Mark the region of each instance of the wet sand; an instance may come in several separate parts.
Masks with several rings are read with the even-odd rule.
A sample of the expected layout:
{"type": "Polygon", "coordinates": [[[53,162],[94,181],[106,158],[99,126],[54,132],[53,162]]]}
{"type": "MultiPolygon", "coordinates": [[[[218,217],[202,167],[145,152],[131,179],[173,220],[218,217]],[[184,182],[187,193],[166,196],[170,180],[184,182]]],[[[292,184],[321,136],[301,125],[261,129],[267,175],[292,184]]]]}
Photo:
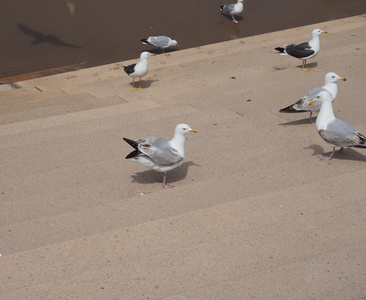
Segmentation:
{"type": "MultiPolygon", "coordinates": [[[[268,0],[247,0],[244,5],[244,12],[237,18],[240,24],[234,24],[229,17],[219,10],[219,5],[234,2],[221,0],[209,1],[184,0],[154,1],[143,0],[132,3],[128,1],[111,0],[106,4],[97,0],[63,0],[48,2],[30,1],[24,2],[7,0],[2,6],[0,17],[2,27],[7,29],[0,32],[2,52],[0,59],[0,83],[12,82],[28,78],[131,59],[139,56],[140,52],[146,50],[157,51],[146,45],[142,45],[137,39],[155,35],[167,35],[177,40],[183,49],[290,28],[366,13],[366,1],[362,0],[345,1],[337,0],[309,0],[305,1],[295,0],[272,1],[268,0]]],[[[310,35],[303,39],[310,39],[310,35]]]]}

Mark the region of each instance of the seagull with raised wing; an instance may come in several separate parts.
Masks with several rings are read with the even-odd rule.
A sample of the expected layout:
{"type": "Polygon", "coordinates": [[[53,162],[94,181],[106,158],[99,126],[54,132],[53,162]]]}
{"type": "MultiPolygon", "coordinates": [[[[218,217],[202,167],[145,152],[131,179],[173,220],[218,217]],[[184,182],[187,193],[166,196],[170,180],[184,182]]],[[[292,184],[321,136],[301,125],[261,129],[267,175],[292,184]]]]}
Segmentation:
{"type": "Polygon", "coordinates": [[[192,132],[196,133],[197,131],[191,128],[186,124],[177,124],[173,138],[170,141],[162,138],[154,137],[149,137],[132,140],[126,138],[122,138],[131,146],[136,149],[126,156],[126,159],[131,159],[135,162],[140,164],[150,169],[156,170],[156,171],[164,174],[161,180],[163,183],[163,187],[169,189],[175,187],[166,183],[166,173],[171,170],[174,169],[182,164],[185,156],[185,133],[192,132]]]}

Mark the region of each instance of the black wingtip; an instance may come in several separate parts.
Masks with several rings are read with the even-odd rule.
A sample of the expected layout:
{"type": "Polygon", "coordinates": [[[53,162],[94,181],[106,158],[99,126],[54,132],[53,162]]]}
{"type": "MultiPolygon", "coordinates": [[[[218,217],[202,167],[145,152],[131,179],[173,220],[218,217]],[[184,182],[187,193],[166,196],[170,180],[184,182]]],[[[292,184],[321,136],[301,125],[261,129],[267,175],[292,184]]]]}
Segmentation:
{"type": "Polygon", "coordinates": [[[279,112],[286,113],[297,113],[306,112],[306,110],[297,110],[292,106],[294,105],[290,105],[290,106],[280,109],[279,112]]]}
{"type": "Polygon", "coordinates": [[[138,143],[136,141],[126,138],[123,137],[124,142],[125,141],[131,146],[135,149],[138,149],[138,143]]]}
{"type": "Polygon", "coordinates": [[[223,10],[224,6],[222,5],[221,4],[220,9],[223,10]]]}
{"type": "Polygon", "coordinates": [[[148,39],[140,39],[140,41],[144,44],[146,44],[153,45],[146,40],[148,39]]]}
{"type": "Polygon", "coordinates": [[[280,51],[278,52],[284,53],[285,49],[282,47],[276,47],[275,50],[280,51]]]}
{"type": "Polygon", "coordinates": [[[133,151],[126,156],[125,159],[128,159],[133,158],[137,156],[141,153],[139,150],[135,150],[133,151]]]}

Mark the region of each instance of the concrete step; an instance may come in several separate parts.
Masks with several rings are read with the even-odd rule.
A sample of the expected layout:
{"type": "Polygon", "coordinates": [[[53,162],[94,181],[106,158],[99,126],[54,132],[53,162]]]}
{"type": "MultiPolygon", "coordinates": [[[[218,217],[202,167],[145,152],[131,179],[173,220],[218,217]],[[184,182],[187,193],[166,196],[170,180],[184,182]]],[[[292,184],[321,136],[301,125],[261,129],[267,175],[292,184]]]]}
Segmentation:
{"type": "MultiPolygon", "coordinates": [[[[269,280],[268,271],[273,281],[280,282],[291,274],[305,267],[306,272],[300,272],[300,278],[293,279],[299,288],[307,291],[294,290],[294,296],[308,294],[307,286],[311,283],[316,284],[330,277],[340,276],[340,281],[352,277],[357,283],[362,281],[362,268],[358,267],[366,247],[365,222],[366,203],[363,196],[358,194],[349,198],[344,185],[357,188],[354,177],[366,180],[366,170],[344,174],[330,178],[324,175],[307,182],[293,186],[289,184],[278,190],[269,190],[258,195],[243,196],[219,203],[215,202],[216,198],[224,195],[210,195],[200,201],[210,202],[210,206],[199,205],[184,212],[179,212],[176,206],[192,204],[200,200],[193,197],[197,190],[188,189],[177,199],[171,197],[171,206],[175,213],[158,218],[148,217],[138,223],[101,229],[101,233],[13,254],[5,254],[0,260],[1,269],[2,295],[8,299],[15,299],[26,289],[30,297],[53,297],[63,291],[64,296],[79,296],[80,285],[94,297],[116,297],[121,293],[128,298],[139,298],[148,295],[153,298],[176,295],[199,297],[201,288],[204,294],[210,294],[210,286],[222,285],[226,286],[251,279],[269,280]],[[338,273],[340,262],[334,259],[340,254],[348,258],[341,265],[342,274],[338,273]],[[314,273],[312,265],[317,262],[322,273],[314,273]],[[300,286],[300,279],[307,281],[305,287],[300,286]],[[332,189],[323,189],[325,185],[331,185],[332,189]],[[220,274],[214,271],[221,268],[220,274]],[[179,277],[180,285],[175,284],[179,277]],[[72,282],[78,282],[77,287],[72,282]]],[[[337,291],[338,295],[353,295],[349,285],[337,291]]],[[[147,204],[150,209],[155,205],[150,202],[162,197],[158,192],[147,204]]],[[[160,207],[169,208],[163,197],[160,207]]],[[[224,178],[222,187],[228,186],[224,178]]],[[[234,295],[240,292],[234,288],[234,295]]],[[[263,295],[269,292],[265,289],[263,295]]]]}
{"type": "MultiPolygon", "coordinates": [[[[115,168],[113,173],[109,171],[113,169],[112,165],[124,165],[123,158],[74,167],[72,172],[66,168],[22,178],[23,186],[13,183],[20,192],[17,196],[23,204],[24,211],[19,210],[17,202],[11,201],[7,189],[4,196],[9,197],[2,205],[4,225],[1,229],[1,240],[11,248],[2,251],[11,253],[45,245],[39,243],[55,243],[113,228],[141,221],[136,215],[137,210],[140,217],[145,218],[161,217],[161,207],[165,213],[173,214],[204,206],[209,206],[237,199],[279,190],[287,186],[307,185],[326,176],[330,178],[338,177],[337,171],[343,160],[335,160],[330,164],[323,164],[309,154],[295,157],[274,158],[266,149],[262,150],[255,149],[246,154],[243,152],[242,159],[232,159],[228,156],[215,157],[200,161],[199,158],[187,162],[178,170],[170,172],[168,180],[176,185],[175,191],[164,191],[156,181],[156,176],[153,171],[138,172],[140,166],[132,164],[129,170],[126,162],[124,168],[115,168]],[[120,185],[119,182],[129,182],[132,175],[133,181],[130,185],[120,185]],[[22,194],[31,195],[33,190],[35,195],[25,200],[22,194]],[[204,195],[199,194],[201,189],[212,191],[204,195]],[[288,172],[295,174],[290,180],[287,176],[288,172]],[[224,197],[230,191],[231,199],[224,197]],[[33,234],[44,238],[33,238],[33,234]],[[137,186],[134,182],[142,183],[137,186]],[[65,174],[70,175],[64,179],[65,174]]],[[[357,156],[362,154],[350,153],[356,156],[356,161],[348,161],[349,173],[361,171],[365,169],[357,156]]],[[[273,150],[274,154],[279,152],[278,148],[273,150]]]]}

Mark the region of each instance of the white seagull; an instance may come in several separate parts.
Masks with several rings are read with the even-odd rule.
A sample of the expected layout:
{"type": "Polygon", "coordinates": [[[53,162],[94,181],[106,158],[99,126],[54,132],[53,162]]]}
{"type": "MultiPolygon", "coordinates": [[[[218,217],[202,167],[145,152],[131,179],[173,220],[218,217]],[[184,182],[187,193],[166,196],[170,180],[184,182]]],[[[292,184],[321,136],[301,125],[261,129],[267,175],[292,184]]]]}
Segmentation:
{"type": "Polygon", "coordinates": [[[179,45],[177,41],[176,40],[172,40],[170,37],[164,36],[150,36],[149,38],[145,39],[140,39],[140,41],[144,44],[149,44],[158,48],[162,50],[163,54],[164,53],[164,49],[175,46],[179,47],[179,45]]]}
{"type": "Polygon", "coordinates": [[[141,90],[141,78],[147,74],[148,72],[148,63],[147,59],[151,56],[155,56],[156,55],[146,51],[141,53],[140,57],[140,61],[138,63],[129,65],[127,66],[123,66],[126,73],[133,78],[132,87],[131,91],[137,91],[134,87],[134,80],[136,76],[140,79],[139,82],[139,90],[141,90]]]}
{"type": "Polygon", "coordinates": [[[319,36],[323,33],[327,33],[327,31],[324,31],[320,29],[314,29],[312,32],[312,38],[309,42],[305,42],[297,45],[293,44],[284,45],[284,49],[283,47],[279,47],[275,48],[277,51],[281,52],[281,55],[289,55],[298,58],[302,60],[302,68],[304,71],[308,71],[311,69],[306,67],[306,60],[313,57],[317,55],[320,49],[320,43],[319,36]]]}
{"type": "Polygon", "coordinates": [[[126,138],[122,138],[135,149],[135,150],[126,156],[126,159],[130,159],[150,169],[156,170],[158,172],[164,173],[162,178],[158,179],[163,182],[163,187],[168,189],[175,187],[166,183],[166,173],[171,170],[181,165],[183,162],[185,154],[185,134],[189,132],[197,133],[197,131],[191,128],[186,124],[177,124],[173,138],[169,141],[165,139],[156,137],[149,137],[132,140],[126,138]]]}
{"type": "Polygon", "coordinates": [[[322,91],[314,100],[310,101],[309,105],[312,105],[317,102],[320,102],[321,106],[319,114],[316,121],[316,128],[320,136],[327,142],[333,146],[333,150],[329,157],[325,156],[321,156],[319,157],[321,161],[330,160],[335,152],[335,147],[337,146],[341,147],[339,151],[342,151],[344,147],[351,147],[366,148],[366,137],[360,133],[351,125],[344,121],[337,119],[334,114],[332,106],[332,102],[330,94],[326,91],[322,91]]]}
{"type": "Polygon", "coordinates": [[[327,91],[330,95],[333,103],[337,95],[338,85],[335,83],[339,80],[346,81],[346,78],[338,76],[335,72],[328,72],[324,78],[324,86],[314,88],[310,90],[302,97],[295,103],[280,110],[279,112],[297,113],[298,112],[310,112],[310,121],[312,124],[311,118],[313,112],[319,112],[321,104],[319,103],[315,103],[310,106],[309,103],[312,100],[317,97],[318,94],[322,91],[327,91]]]}
{"type": "Polygon", "coordinates": [[[234,17],[234,15],[240,14],[243,10],[243,6],[244,0],[237,0],[237,2],[236,4],[232,4],[222,5],[220,6],[221,10],[225,12],[230,14],[232,16],[233,22],[238,23],[234,17]]]}

